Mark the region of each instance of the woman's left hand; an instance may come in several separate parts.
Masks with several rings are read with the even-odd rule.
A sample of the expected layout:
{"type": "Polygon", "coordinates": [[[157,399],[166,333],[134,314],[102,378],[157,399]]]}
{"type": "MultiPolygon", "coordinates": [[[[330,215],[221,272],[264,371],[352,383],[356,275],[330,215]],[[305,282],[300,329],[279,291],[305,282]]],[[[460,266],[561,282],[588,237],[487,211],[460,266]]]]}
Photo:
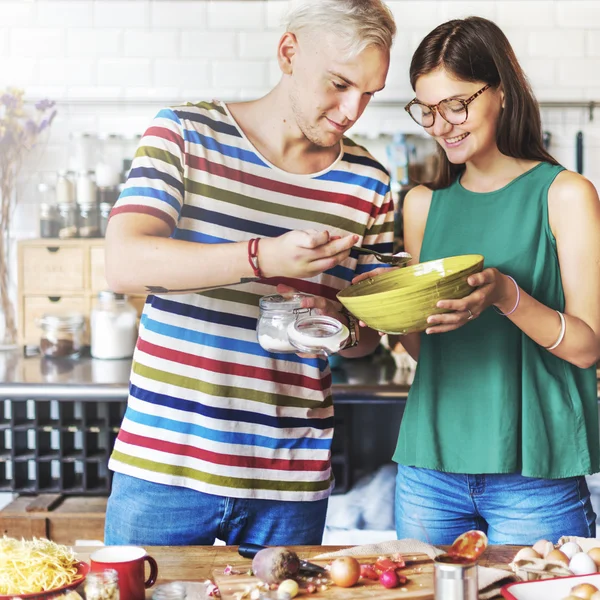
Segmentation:
{"type": "Polygon", "coordinates": [[[507,283],[511,283],[509,279],[495,268],[488,268],[467,278],[468,285],[476,288],[472,293],[461,299],[451,300],[442,300],[437,303],[437,307],[447,309],[453,312],[428,316],[428,323],[427,334],[442,333],[460,328],[469,321],[477,318],[486,309],[490,306],[501,302],[511,293],[507,283]]]}

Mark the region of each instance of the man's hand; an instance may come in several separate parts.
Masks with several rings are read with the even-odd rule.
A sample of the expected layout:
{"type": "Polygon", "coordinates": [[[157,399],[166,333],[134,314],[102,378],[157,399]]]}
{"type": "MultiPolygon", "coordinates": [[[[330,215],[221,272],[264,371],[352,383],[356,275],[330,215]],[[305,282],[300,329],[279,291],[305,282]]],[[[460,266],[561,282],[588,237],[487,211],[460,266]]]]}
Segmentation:
{"type": "Polygon", "coordinates": [[[343,237],[331,237],[328,231],[304,230],[294,230],[275,238],[261,238],[258,254],[258,262],[262,273],[265,278],[278,277],[284,277],[305,279],[313,277],[336,266],[341,263],[349,256],[351,247],[360,239],[358,235],[350,235],[343,237]]]}
{"type": "MultiPolygon", "coordinates": [[[[341,305],[335,302],[319,296],[303,298],[302,303],[302,308],[307,308],[311,309],[311,314],[327,316],[334,318],[344,324],[347,324],[347,319],[340,311],[341,305]]],[[[298,291],[293,288],[283,284],[277,285],[277,292],[283,296],[290,296],[298,291]]],[[[322,355],[304,353],[298,352],[298,355],[304,358],[311,358],[322,357],[322,355]]]]}

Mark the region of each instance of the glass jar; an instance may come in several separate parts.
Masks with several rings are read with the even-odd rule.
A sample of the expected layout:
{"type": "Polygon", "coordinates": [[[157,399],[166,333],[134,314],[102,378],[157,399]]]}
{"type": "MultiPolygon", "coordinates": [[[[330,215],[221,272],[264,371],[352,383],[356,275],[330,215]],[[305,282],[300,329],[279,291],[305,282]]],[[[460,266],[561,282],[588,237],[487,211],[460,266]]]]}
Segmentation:
{"type": "Polygon", "coordinates": [[[81,203],[78,205],[79,209],[78,220],[78,229],[79,237],[84,238],[94,238],[100,236],[99,217],[98,207],[95,201],[91,203],[81,203]]]}
{"type": "Polygon", "coordinates": [[[78,237],[78,209],[76,204],[72,203],[58,203],[58,224],[59,222],[58,237],[61,239],[69,239],[78,237]]]}
{"type": "Polygon", "coordinates": [[[93,177],[93,171],[80,171],[77,176],[76,189],[76,199],[78,204],[90,205],[96,201],[96,183],[93,177]]]}
{"type": "Polygon", "coordinates": [[[162,584],[156,587],[152,595],[152,600],[185,600],[186,596],[186,585],[182,582],[169,582],[171,583],[162,584]]]}
{"type": "MultiPolygon", "coordinates": [[[[41,203],[39,207],[39,214],[40,236],[42,238],[54,238],[58,237],[60,223],[59,220],[58,208],[55,203],[46,201],[41,203]]],[[[49,187],[45,184],[40,184],[39,189],[43,186],[49,187]]]]}
{"type": "Polygon", "coordinates": [[[44,356],[53,358],[62,357],[75,357],[79,356],[84,345],[83,337],[84,339],[85,320],[83,315],[76,313],[71,314],[46,314],[42,316],[38,323],[42,331],[40,342],[40,350],[44,356]]]}
{"type": "Polygon", "coordinates": [[[328,356],[336,353],[343,349],[348,341],[349,335],[349,331],[347,327],[338,320],[330,316],[316,315],[318,316],[303,317],[296,320],[288,326],[288,337],[292,345],[299,351],[314,354],[319,354],[328,356]]]}
{"type": "Polygon", "coordinates": [[[86,600],[119,600],[118,572],[113,569],[108,569],[101,572],[93,572],[88,574],[85,581],[84,590],[86,600]]]}
{"type": "Polygon", "coordinates": [[[308,294],[296,293],[286,297],[279,295],[264,296],[259,300],[260,314],[257,328],[258,340],[261,347],[269,352],[280,353],[293,353],[302,352],[325,355],[332,354],[343,348],[349,336],[348,328],[340,322],[331,317],[316,315],[311,315],[311,309],[302,307],[302,299],[313,297],[308,294]]]}
{"type": "Polygon", "coordinates": [[[74,188],[73,183],[67,170],[62,170],[58,172],[56,186],[56,202],[59,204],[69,204],[74,203],[75,199],[74,188]]]}
{"type": "Polygon", "coordinates": [[[99,229],[100,237],[105,237],[111,210],[112,210],[113,204],[107,202],[103,202],[99,204],[99,229]]]}
{"type": "Polygon", "coordinates": [[[97,305],[92,309],[90,318],[91,330],[91,354],[94,358],[103,359],[120,359],[132,357],[137,340],[137,309],[127,301],[127,297],[123,294],[118,294],[111,291],[101,291],[98,295],[97,305]]]}

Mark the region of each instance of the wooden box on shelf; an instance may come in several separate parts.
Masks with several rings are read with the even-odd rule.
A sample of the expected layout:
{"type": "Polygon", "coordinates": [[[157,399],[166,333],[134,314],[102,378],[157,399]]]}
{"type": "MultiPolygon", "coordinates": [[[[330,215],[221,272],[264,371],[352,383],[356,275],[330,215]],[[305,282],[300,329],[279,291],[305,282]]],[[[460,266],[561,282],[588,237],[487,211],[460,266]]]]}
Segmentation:
{"type": "MultiPolygon", "coordinates": [[[[95,303],[98,292],[109,288],[104,275],[104,240],[96,238],[88,239],[81,238],[68,240],[50,239],[21,240],[18,245],[18,294],[17,303],[19,338],[19,343],[24,346],[35,346],[39,344],[41,332],[37,322],[42,315],[75,312],[83,314],[86,319],[86,342],[89,343],[89,315],[95,303]]],[[[128,300],[136,306],[140,315],[146,296],[132,296],[128,300]]]]}

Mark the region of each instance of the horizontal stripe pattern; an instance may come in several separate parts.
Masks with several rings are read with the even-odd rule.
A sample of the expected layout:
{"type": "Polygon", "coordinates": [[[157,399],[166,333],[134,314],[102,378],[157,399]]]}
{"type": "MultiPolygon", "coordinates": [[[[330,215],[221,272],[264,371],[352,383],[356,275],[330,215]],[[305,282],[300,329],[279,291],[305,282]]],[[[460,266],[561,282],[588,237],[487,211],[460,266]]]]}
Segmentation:
{"type": "MultiPolygon", "coordinates": [[[[326,360],[301,358],[295,354],[265,352],[258,343],[256,329],[259,317],[258,302],[262,295],[272,294],[279,283],[336,301],[336,294],[358,274],[381,266],[372,257],[352,253],[343,263],[318,276],[306,280],[278,277],[186,295],[147,297],[132,368],[128,406],[109,465],[111,469],[154,482],[185,487],[224,496],[286,500],[317,500],[329,495],[333,482],[330,458],[334,421],[330,371],[326,360]]],[[[359,245],[385,253],[392,252],[394,223],[388,173],[364,148],[345,138],[339,158],[326,171],[313,175],[289,174],[271,165],[252,146],[223,103],[202,102],[160,111],[143,136],[123,191],[110,216],[141,213],[167,222],[174,239],[203,244],[240,242],[255,237],[275,237],[296,229],[328,229],[332,235],[358,234],[359,245]]]]}

